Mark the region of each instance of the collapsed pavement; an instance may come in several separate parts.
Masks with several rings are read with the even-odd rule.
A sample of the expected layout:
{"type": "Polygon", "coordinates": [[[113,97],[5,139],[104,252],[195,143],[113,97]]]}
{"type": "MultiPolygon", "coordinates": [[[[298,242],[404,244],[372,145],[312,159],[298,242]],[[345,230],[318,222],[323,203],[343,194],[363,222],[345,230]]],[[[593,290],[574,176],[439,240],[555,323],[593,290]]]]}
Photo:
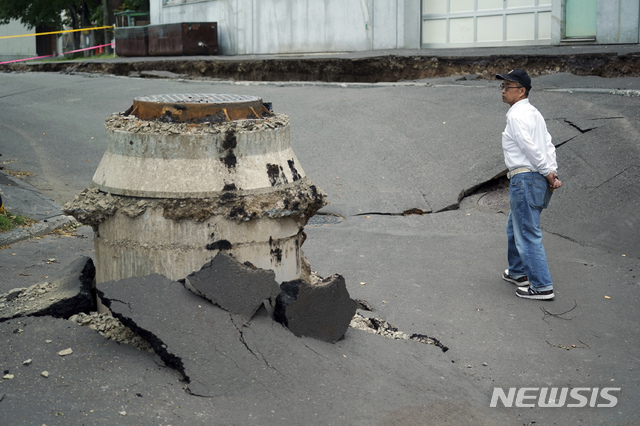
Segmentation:
{"type": "MultiPolygon", "coordinates": [[[[503,246],[503,219],[493,220],[470,209],[439,215],[364,219],[348,216],[344,225],[308,231],[310,238],[309,257],[324,274],[337,270],[345,273],[351,294],[374,302],[380,315],[409,332],[432,331],[452,348],[443,358],[441,351],[404,341],[395,342],[349,329],[345,339],[332,346],[300,337],[289,343],[300,346],[303,342],[319,353],[303,352],[304,363],[290,355],[287,360],[292,367],[305,368],[327,356],[333,363],[326,372],[310,367],[306,384],[315,391],[309,396],[320,409],[308,410],[308,416],[296,423],[312,424],[316,413],[324,416],[324,424],[364,424],[362,410],[372,410],[371,425],[380,422],[390,410],[398,409],[394,421],[400,424],[417,399],[411,394],[417,392],[410,377],[400,388],[397,382],[406,378],[404,367],[418,367],[410,371],[423,383],[418,395],[426,397],[417,406],[428,406],[429,396],[442,390],[439,384],[444,379],[472,388],[475,383],[484,383],[484,404],[488,405],[492,386],[547,386],[604,385],[614,378],[625,386],[626,397],[619,402],[623,420],[634,413],[624,401],[631,403],[638,384],[628,372],[629,362],[638,352],[632,344],[637,317],[633,308],[633,284],[638,281],[627,270],[637,271],[637,260],[621,262],[599,250],[590,250],[561,237],[572,234],[546,235],[550,248],[564,257],[555,263],[566,303],[559,299],[550,311],[559,313],[574,307],[573,298],[577,298],[582,321],[545,317],[549,324],[540,321],[541,313],[538,304],[511,303],[512,291],[495,274],[503,263],[500,250],[503,246]],[[550,347],[546,340],[553,344],[578,344],[578,349],[568,350],[550,347]],[[459,372],[452,378],[447,368],[454,360],[459,372]],[[327,374],[326,381],[313,378],[318,371],[327,374]],[[349,400],[342,404],[334,399],[334,393],[349,400]],[[414,353],[422,362],[407,363],[414,353]],[[430,375],[430,360],[439,361],[430,375]],[[428,251],[416,250],[415,247],[434,247],[428,251]],[[582,349],[578,339],[592,347],[582,349]],[[456,263],[465,265],[464,271],[455,268],[456,263]],[[398,395],[405,399],[399,408],[398,395]],[[523,356],[533,362],[522,364],[523,356]],[[340,423],[339,415],[349,415],[340,423]],[[391,386],[382,380],[396,382],[391,386]],[[475,226],[467,226],[469,218],[475,226]],[[550,360],[542,365],[539,359],[550,360]]],[[[79,380],[71,381],[75,386],[66,388],[70,400],[82,397],[87,411],[98,408],[101,414],[115,412],[116,421],[134,423],[134,417],[143,406],[154,405],[145,412],[154,420],[154,410],[163,414],[172,410],[183,415],[181,423],[187,419],[212,419],[218,423],[251,424],[248,413],[259,415],[276,411],[271,422],[262,417],[261,424],[282,424],[292,416],[282,415],[304,407],[304,401],[283,398],[277,407],[255,407],[254,401],[244,404],[231,397],[218,399],[218,404],[208,404],[210,398],[176,397],[169,385],[165,397],[143,387],[158,377],[143,369],[131,370],[122,360],[108,366],[109,378],[99,371],[91,371],[93,378],[108,389],[89,393],[79,380]],[[121,372],[133,373],[130,382],[120,381],[121,372]],[[100,404],[92,404],[91,395],[99,395],[100,404]],[[184,400],[199,400],[200,407],[195,407],[184,400]],[[117,411],[126,411],[127,415],[119,419],[117,411]],[[235,420],[229,413],[230,409],[237,413],[235,420]]],[[[596,422],[610,415],[610,410],[511,409],[512,421],[503,424],[541,422],[561,418],[567,422],[587,416],[596,422]]],[[[36,413],[39,404],[30,405],[31,392],[23,392],[23,406],[36,413]]],[[[335,174],[346,180],[339,165],[330,157],[326,174],[333,173],[333,166],[342,172],[335,174]]],[[[50,403],[45,393],[43,400],[57,412],[69,414],[57,401],[50,403]]],[[[463,393],[441,393],[444,397],[467,402],[463,393]]],[[[80,353],[74,346],[74,354],[63,358],[68,369],[80,353]]],[[[437,407],[428,407],[422,419],[437,418],[437,407]]],[[[4,264],[2,275],[6,273],[30,272],[34,275],[34,269],[10,269],[4,264]]],[[[616,182],[601,189],[619,195],[616,182]]],[[[612,176],[619,170],[608,161],[604,164],[612,176]]],[[[2,411],[11,410],[9,393],[5,398],[2,411]]],[[[74,84],[83,77],[43,76],[71,80],[74,84]]],[[[568,114],[550,114],[557,117],[571,116],[572,109],[561,103],[568,114]]],[[[570,97],[581,112],[586,110],[577,98],[570,97]]],[[[18,368],[31,354],[24,357],[16,355],[18,368]]],[[[131,85],[151,86],[151,82],[132,81],[131,85]]],[[[327,152],[336,151],[336,144],[327,144],[327,152]]],[[[455,194],[466,185],[451,185],[455,194]]],[[[14,389],[13,382],[4,382],[4,389],[14,389]]],[[[29,329],[10,337],[24,338],[29,329]]],[[[244,338],[255,351],[251,335],[244,338]]],[[[488,418],[496,425],[495,410],[488,418]]],[[[261,396],[248,392],[246,400],[261,396]]],[[[152,90],[168,82],[155,82],[152,90]]],[[[572,194],[568,184],[563,197],[572,194]]],[[[39,253],[31,263],[46,257],[39,253]]],[[[291,395],[299,389],[294,380],[291,395]]],[[[59,350],[72,346],[63,341],[59,350]]],[[[620,105],[634,107],[621,98],[620,105]]],[[[78,328],[66,321],[58,320],[66,326],[78,328]]],[[[350,203],[358,205],[361,199],[350,199],[350,203]]],[[[11,254],[5,251],[3,259],[11,259],[11,254]]],[[[355,158],[344,167],[352,168],[355,158]]],[[[394,104],[388,95],[383,101],[394,104]]],[[[458,104],[459,99],[445,91],[458,104]]],[[[607,205],[599,200],[598,209],[607,205]]],[[[326,152],[313,150],[315,156],[326,152]]],[[[602,230],[610,228],[602,221],[602,230]]],[[[13,251],[21,254],[17,244],[13,251]]],[[[476,173],[481,177],[494,174],[476,173]]],[[[49,393],[60,392],[59,386],[49,393]]],[[[312,169],[312,175],[323,176],[312,169]]],[[[277,356],[288,356],[283,350],[277,356]]],[[[65,378],[78,377],[64,373],[65,378]]],[[[45,244],[34,245],[44,250],[45,244]]],[[[161,377],[170,377],[166,370],[161,377]]],[[[11,367],[12,373],[21,370],[11,367]]]]}
{"type": "MultiPolygon", "coordinates": [[[[188,384],[180,372],[168,367],[160,356],[109,340],[87,327],[80,327],[69,321],[46,316],[16,318],[0,323],[4,378],[0,383],[0,411],[7,423],[86,424],[178,424],[210,422],[271,425],[292,424],[367,424],[405,420],[405,424],[429,417],[476,421],[485,425],[488,411],[472,386],[459,387],[444,378],[456,374],[449,360],[443,360],[426,346],[406,341],[395,342],[355,330],[334,345],[312,339],[296,337],[261,312],[245,327],[239,317],[228,313],[183,288],[180,284],[168,280],[167,285],[177,298],[168,303],[159,291],[140,292],[145,299],[155,299],[148,308],[143,300],[127,304],[113,300],[112,308],[131,314],[137,324],[147,324],[160,317],[162,324],[153,325],[166,340],[166,351],[175,351],[182,356],[183,370],[190,375],[188,384]],[[453,392],[472,402],[455,402],[441,396],[453,392]],[[433,392],[424,393],[419,390],[428,382],[433,392]],[[187,312],[183,301],[189,299],[193,302],[187,312]]],[[[146,277],[139,289],[159,284],[146,277]]],[[[113,285],[114,295],[127,287],[113,285]]]]}
{"type": "Polygon", "coordinates": [[[270,57],[248,60],[244,59],[209,57],[144,60],[129,58],[122,60],[104,60],[48,62],[0,65],[0,70],[21,72],[30,71],[35,72],[94,73],[147,78],[193,78],[228,79],[248,81],[307,81],[375,83],[380,82],[394,82],[447,76],[476,74],[488,79],[493,79],[496,73],[513,68],[513,64],[518,64],[533,76],[564,72],[571,72],[577,75],[592,75],[604,77],[633,77],[639,75],[640,56],[636,50],[625,54],[609,53],[575,53],[567,55],[541,54],[522,54],[523,47],[509,54],[502,48],[492,55],[480,56],[475,51],[466,56],[444,55],[438,51],[419,50],[405,54],[377,56],[377,51],[369,57],[284,58],[270,57]]]}
{"type": "MultiPolygon", "coordinates": [[[[343,278],[337,274],[324,280],[312,272],[316,284],[307,283],[302,280],[276,285],[273,271],[261,270],[250,265],[241,264],[223,251],[212,260],[180,283],[157,274],[103,283],[93,288],[95,270],[90,258],[77,259],[64,269],[59,278],[27,289],[15,289],[0,297],[0,322],[9,326],[18,326],[12,334],[21,334],[27,326],[36,324],[29,318],[44,317],[67,319],[76,324],[88,326],[106,338],[157,354],[161,363],[179,372],[186,383],[186,390],[192,395],[213,397],[241,391],[250,384],[253,375],[237,371],[238,358],[227,355],[239,344],[246,349],[242,356],[256,359],[266,370],[271,380],[275,380],[278,373],[265,357],[249,345],[245,337],[261,334],[253,328],[281,329],[269,316],[267,306],[275,307],[276,317],[281,316],[280,324],[291,329],[291,336],[305,336],[334,343],[342,339],[349,326],[400,340],[420,340],[417,335],[407,336],[385,321],[356,314],[356,302],[349,297],[343,278]],[[96,294],[113,315],[96,314],[96,294]],[[247,296],[248,289],[254,296],[247,296]]],[[[437,340],[421,341],[446,349],[437,340]]],[[[286,334],[280,331],[275,334],[286,340],[286,334]]]]}
{"type": "Polygon", "coordinates": [[[86,256],[74,261],[61,272],[59,278],[26,288],[15,288],[4,294],[0,295],[0,322],[28,316],[49,316],[66,319],[77,313],[87,313],[95,309],[95,299],[93,293],[93,285],[95,274],[95,269],[92,260],[86,256]]]}
{"type": "MultiPolygon", "coordinates": [[[[343,339],[359,305],[349,297],[344,278],[337,274],[324,279],[313,272],[300,249],[305,240],[304,225],[326,202],[326,195],[307,178],[289,144],[289,121],[286,115],[274,114],[259,97],[232,95],[162,95],[135,99],[131,108],[106,120],[108,148],[93,178],[93,184],[65,206],[64,211],[95,230],[96,267],[82,283],[92,283],[93,306],[82,305],[76,312],[56,312],[58,316],[83,325],[89,325],[106,334],[108,325],[95,325],[96,318],[79,315],[105,308],[127,329],[145,341],[133,340],[139,348],[150,348],[167,365],[180,373],[190,394],[201,396],[221,396],[248,387],[252,380],[234,369],[237,360],[226,355],[239,341],[257,360],[262,358],[244,340],[256,321],[275,324],[271,316],[295,335],[335,343],[343,339]],[[195,263],[207,261],[193,273],[195,263]]],[[[17,290],[6,297],[16,299],[17,290]]]]}

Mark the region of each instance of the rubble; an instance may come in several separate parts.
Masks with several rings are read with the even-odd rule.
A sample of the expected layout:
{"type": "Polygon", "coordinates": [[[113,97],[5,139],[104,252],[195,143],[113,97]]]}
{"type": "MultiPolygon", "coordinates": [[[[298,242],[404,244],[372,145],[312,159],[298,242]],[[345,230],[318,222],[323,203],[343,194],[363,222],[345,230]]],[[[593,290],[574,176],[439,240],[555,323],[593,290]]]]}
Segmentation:
{"type": "Polygon", "coordinates": [[[356,312],[357,304],[351,299],[347,290],[344,278],[340,274],[335,274],[320,281],[313,285],[303,280],[296,280],[282,283],[280,287],[282,291],[277,299],[275,311],[275,319],[284,325],[297,336],[306,336],[333,343],[342,339],[349,326],[349,322],[356,312]]]}
{"type": "Polygon", "coordinates": [[[81,313],[71,316],[69,320],[79,325],[84,326],[96,331],[105,338],[123,344],[129,345],[137,349],[150,352],[153,352],[152,348],[144,339],[122,324],[118,319],[107,313],[90,312],[89,314],[81,313]]]}
{"type": "Polygon", "coordinates": [[[91,258],[81,257],[73,262],[60,272],[59,277],[49,282],[40,283],[28,288],[13,289],[9,293],[0,295],[0,323],[14,318],[30,316],[52,316],[58,318],[67,318],[79,312],[87,312],[95,310],[95,303],[92,294],[92,287],[95,274],[95,269],[91,258]]]}
{"type": "Polygon", "coordinates": [[[117,112],[106,119],[106,128],[133,133],[147,133],[161,135],[173,134],[192,135],[215,134],[223,134],[253,131],[261,131],[269,129],[281,128],[289,126],[289,117],[285,114],[274,114],[268,118],[264,119],[255,119],[227,121],[219,121],[212,118],[214,117],[204,117],[195,123],[175,122],[171,122],[159,120],[144,120],[132,115],[125,115],[117,112]]]}
{"type": "Polygon", "coordinates": [[[238,193],[234,191],[221,192],[219,196],[206,198],[176,199],[165,199],[122,196],[103,192],[96,187],[90,187],[82,191],[75,199],[64,206],[65,213],[74,217],[83,224],[92,226],[95,230],[99,224],[105,221],[118,211],[131,218],[136,218],[148,210],[161,209],[165,218],[176,221],[192,219],[198,222],[205,221],[213,215],[221,215],[240,222],[262,217],[272,218],[291,217],[303,213],[307,218],[313,216],[315,212],[326,204],[326,195],[305,176],[294,185],[283,185],[266,194],[248,193],[238,193]]]}
{"type": "Polygon", "coordinates": [[[271,305],[275,304],[275,299],[280,291],[273,271],[261,269],[249,264],[241,264],[228,254],[220,250],[212,260],[204,265],[201,270],[193,273],[185,279],[185,285],[190,289],[194,289],[196,293],[231,313],[240,315],[248,322],[266,300],[271,305]]]}
{"type": "Polygon", "coordinates": [[[357,312],[353,317],[350,323],[350,327],[370,333],[397,340],[412,340],[439,347],[443,352],[447,352],[449,348],[443,345],[438,339],[422,334],[412,334],[410,335],[389,324],[386,320],[375,318],[367,318],[357,312]]]}
{"type": "MultiPolygon", "coordinates": [[[[314,272],[304,257],[304,275],[310,282],[299,280],[276,285],[273,272],[242,264],[222,251],[210,262],[180,283],[157,274],[97,284],[96,292],[101,301],[114,315],[78,312],[67,319],[82,327],[64,326],[54,318],[13,318],[0,323],[0,334],[17,336],[7,341],[12,351],[23,346],[25,339],[32,339],[35,333],[41,343],[33,353],[21,349],[13,356],[22,367],[35,365],[29,372],[6,370],[5,380],[53,380],[52,387],[64,379],[54,357],[67,359],[74,371],[89,357],[105,361],[115,349],[110,340],[130,346],[155,357],[155,365],[170,367],[179,373],[189,394],[206,397],[234,397],[267,385],[270,390],[293,388],[298,371],[282,359],[288,356],[321,350],[323,342],[312,343],[313,339],[333,343],[343,338],[349,326],[362,329],[355,322],[367,323],[368,331],[404,340],[419,340],[399,331],[382,320],[365,319],[357,314],[351,321],[357,307],[367,305],[363,300],[358,304],[349,297],[343,276],[336,275],[323,279],[314,272]],[[265,300],[274,300],[277,294],[277,314],[290,330],[270,318],[267,310],[261,307],[265,300]],[[88,334],[80,329],[95,330],[88,334]],[[314,338],[305,341],[299,336],[314,338]],[[102,343],[95,337],[99,332],[102,343]]],[[[48,293],[38,286],[26,289],[15,289],[11,294],[17,295],[11,303],[27,298],[47,299],[48,293]]],[[[92,266],[89,258],[81,258],[65,270],[71,277],[77,276],[82,263],[92,266]]],[[[150,362],[142,353],[140,360],[129,359],[133,366],[150,362]]],[[[81,280],[67,279],[79,287],[83,287],[81,280]]],[[[321,369],[327,369],[333,361],[327,359],[321,369]]],[[[82,371],[93,368],[90,363],[82,367],[82,371]]],[[[427,339],[424,335],[423,343],[438,344],[427,339]]]]}

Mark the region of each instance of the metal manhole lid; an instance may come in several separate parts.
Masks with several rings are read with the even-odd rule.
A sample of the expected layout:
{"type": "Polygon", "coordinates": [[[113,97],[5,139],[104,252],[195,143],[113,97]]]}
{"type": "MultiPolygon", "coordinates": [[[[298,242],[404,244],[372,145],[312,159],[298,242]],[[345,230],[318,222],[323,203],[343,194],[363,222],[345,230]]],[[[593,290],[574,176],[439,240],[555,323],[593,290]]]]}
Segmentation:
{"type": "Polygon", "coordinates": [[[225,94],[162,94],[134,98],[133,106],[124,114],[130,114],[144,120],[165,119],[178,122],[199,121],[216,116],[220,121],[228,121],[246,119],[260,119],[271,113],[260,97],[249,95],[225,94]]]}

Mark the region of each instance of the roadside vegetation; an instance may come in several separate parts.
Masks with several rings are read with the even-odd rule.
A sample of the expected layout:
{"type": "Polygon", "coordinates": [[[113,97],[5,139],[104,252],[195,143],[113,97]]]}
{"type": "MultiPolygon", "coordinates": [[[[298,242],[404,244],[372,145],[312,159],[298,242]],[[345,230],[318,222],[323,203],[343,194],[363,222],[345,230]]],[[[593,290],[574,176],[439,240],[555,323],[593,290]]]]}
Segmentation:
{"type": "Polygon", "coordinates": [[[117,58],[118,56],[112,53],[105,53],[101,54],[93,55],[85,57],[84,55],[77,55],[75,56],[71,55],[67,55],[49,59],[44,59],[40,62],[62,62],[77,61],[82,62],[94,60],[108,59],[117,58]]]}
{"type": "Polygon", "coordinates": [[[38,222],[34,220],[10,212],[4,209],[0,214],[0,232],[7,232],[18,227],[29,226],[38,222]]]}

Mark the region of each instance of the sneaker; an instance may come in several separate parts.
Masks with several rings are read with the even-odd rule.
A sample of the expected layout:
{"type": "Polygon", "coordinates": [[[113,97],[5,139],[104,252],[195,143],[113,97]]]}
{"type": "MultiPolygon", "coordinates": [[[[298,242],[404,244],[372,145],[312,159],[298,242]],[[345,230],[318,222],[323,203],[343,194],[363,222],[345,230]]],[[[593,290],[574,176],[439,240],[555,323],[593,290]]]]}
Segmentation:
{"type": "Polygon", "coordinates": [[[542,300],[553,300],[555,296],[553,290],[541,291],[536,290],[530,287],[519,287],[516,292],[516,296],[527,299],[542,300]]]}
{"type": "Polygon", "coordinates": [[[502,275],[502,279],[513,284],[520,286],[528,286],[531,284],[530,283],[527,276],[523,276],[518,278],[514,278],[511,274],[510,276],[509,272],[507,268],[503,273],[502,275]]]}

